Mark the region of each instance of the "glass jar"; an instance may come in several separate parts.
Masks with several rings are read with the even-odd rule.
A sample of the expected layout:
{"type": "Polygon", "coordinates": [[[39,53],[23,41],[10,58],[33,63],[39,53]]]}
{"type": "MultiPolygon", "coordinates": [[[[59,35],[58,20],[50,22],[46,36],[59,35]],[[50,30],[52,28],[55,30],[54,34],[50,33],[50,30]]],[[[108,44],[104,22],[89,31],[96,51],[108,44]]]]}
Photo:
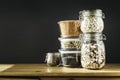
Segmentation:
{"type": "Polygon", "coordinates": [[[80,49],[81,42],[79,38],[80,37],[73,37],[69,38],[58,38],[60,42],[61,46],[62,49],[69,50],[80,49]]]}
{"type": "Polygon", "coordinates": [[[56,52],[52,53],[54,52],[48,52],[46,55],[45,62],[46,62],[48,66],[55,66],[59,65],[61,60],[60,59],[60,53],[56,52]]]}
{"type": "Polygon", "coordinates": [[[81,46],[81,64],[83,68],[92,69],[102,69],[104,67],[105,63],[105,46],[103,40],[107,39],[104,37],[106,36],[100,33],[85,33],[82,35],[83,41],[83,42],[81,46]]]}
{"type": "Polygon", "coordinates": [[[68,51],[60,49],[59,51],[61,54],[62,65],[65,67],[79,67],[80,63],[80,50],[66,50],[68,51]]]}
{"type": "Polygon", "coordinates": [[[104,28],[104,25],[103,18],[105,18],[104,13],[103,14],[101,9],[97,9],[95,10],[84,10],[79,12],[79,16],[80,14],[79,18],[81,23],[81,30],[83,33],[88,32],[102,32],[104,28]]]}

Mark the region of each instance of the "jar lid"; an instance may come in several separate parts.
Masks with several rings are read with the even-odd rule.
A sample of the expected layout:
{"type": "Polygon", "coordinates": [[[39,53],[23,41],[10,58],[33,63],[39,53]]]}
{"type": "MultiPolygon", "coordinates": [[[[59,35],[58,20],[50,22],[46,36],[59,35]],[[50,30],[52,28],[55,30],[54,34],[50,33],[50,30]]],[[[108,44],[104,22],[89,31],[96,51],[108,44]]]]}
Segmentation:
{"type": "Polygon", "coordinates": [[[59,41],[80,41],[79,37],[75,38],[58,38],[59,41]]]}
{"type": "Polygon", "coordinates": [[[104,18],[105,18],[105,16],[101,9],[97,9],[93,10],[84,10],[79,12],[80,18],[86,16],[98,16],[104,18]]]}
{"type": "Polygon", "coordinates": [[[74,54],[82,52],[79,50],[65,50],[59,49],[59,52],[62,54],[74,54]]]}

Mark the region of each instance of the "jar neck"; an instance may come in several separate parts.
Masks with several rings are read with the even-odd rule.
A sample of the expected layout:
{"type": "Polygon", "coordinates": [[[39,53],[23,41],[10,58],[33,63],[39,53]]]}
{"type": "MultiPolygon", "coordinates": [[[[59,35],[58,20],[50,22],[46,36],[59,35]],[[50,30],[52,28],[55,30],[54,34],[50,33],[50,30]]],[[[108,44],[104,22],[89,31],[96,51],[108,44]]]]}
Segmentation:
{"type": "Polygon", "coordinates": [[[83,40],[90,41],[101,41],[105,40],[99,37],[95,37],[93,38],[83,38],[83,40]]]}
{"type": "Polygon", "coordinates": [[[80,40],[81,38],[84,42],[84,40],[89,41],[95,41],[100,40],[98,41],[106,40],[106,36],[104,34],[97,32],[86,32],[88,33],[84,33],[80,35],[80,40]]]}
{"type": "Polygon", "coordinates": [[[103,41],[101,40],[85,40],[84,39],[83,44],[101,44],[102,43],[103,45],[103,41]]]}

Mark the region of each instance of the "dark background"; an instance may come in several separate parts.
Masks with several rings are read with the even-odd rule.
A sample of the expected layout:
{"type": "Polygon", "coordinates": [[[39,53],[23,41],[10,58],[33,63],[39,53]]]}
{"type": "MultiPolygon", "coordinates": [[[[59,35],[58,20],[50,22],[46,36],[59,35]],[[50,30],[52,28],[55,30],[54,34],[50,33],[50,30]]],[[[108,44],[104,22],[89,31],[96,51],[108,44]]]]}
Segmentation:
{"type": "Polygon", "coordinates": [[[73,0],[56,0],[54,1],[50,0],[46,0],[42,1],[42,0],[25,1],[17,0],[13,1],[9,0],[9,1],[4,0],[4,2],[0,2],[0,63],[43,63],[47,52],[57,52],[60,47],[59,40],[58,42],[58,37],[60,37],[59,25],[57,23],[58,21],[63,20],[74,19],[78,19],[79,13],[79,11],[86,9],[102,9],[105,14],[106,18],[104,20],[104,29],[103,33],[107,36],[107,40],[105,41],[106,51],[106,57],[107,63],[119,63],[120,61],[120,38],[119,40],[120,34],[120,14],[119,3],[115,1],[118,1],[116,0],[112,1],[100,0],[77,0],[79,1],[73,0]]]}

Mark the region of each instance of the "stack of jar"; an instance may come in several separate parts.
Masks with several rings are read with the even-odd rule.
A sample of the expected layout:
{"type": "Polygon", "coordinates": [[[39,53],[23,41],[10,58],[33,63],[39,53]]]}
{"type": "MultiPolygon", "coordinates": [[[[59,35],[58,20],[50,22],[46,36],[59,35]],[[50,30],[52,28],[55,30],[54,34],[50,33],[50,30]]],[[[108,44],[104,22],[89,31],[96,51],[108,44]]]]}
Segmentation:
{"type": "Polygon", "coordinates": [[[81,40],[79,38],[80,32],[81,34],[80,25],[80,21],[78,20],[62,20],[64,21],[59,21],[58,24],[59,24],[61,36],[57,39],[60,41],[61,49],[59,49],[60,55],[61,53],[61,57],[62,65],[65,67],[75,67],[79,66],[80,62],[79,56],[80,58],[80,52],[81,40]]]}
{"type": "Polygon", "coordinates": [[[105,63],[105,48],[103,40],[107,39],[106,38],[104,34],[102,34],[102,32],[104,28],[104,21],[103,23],[104,14],[103,14],[101,9],[98,9],[94,10],[86,10],[80,11],[80,15],[79,17],[81,24],[81,30],[83,33],[80,37],[82,38],[81,53],[81,64],[83,68],[92,69],[102,69],[104,67],[105,63]]]}

